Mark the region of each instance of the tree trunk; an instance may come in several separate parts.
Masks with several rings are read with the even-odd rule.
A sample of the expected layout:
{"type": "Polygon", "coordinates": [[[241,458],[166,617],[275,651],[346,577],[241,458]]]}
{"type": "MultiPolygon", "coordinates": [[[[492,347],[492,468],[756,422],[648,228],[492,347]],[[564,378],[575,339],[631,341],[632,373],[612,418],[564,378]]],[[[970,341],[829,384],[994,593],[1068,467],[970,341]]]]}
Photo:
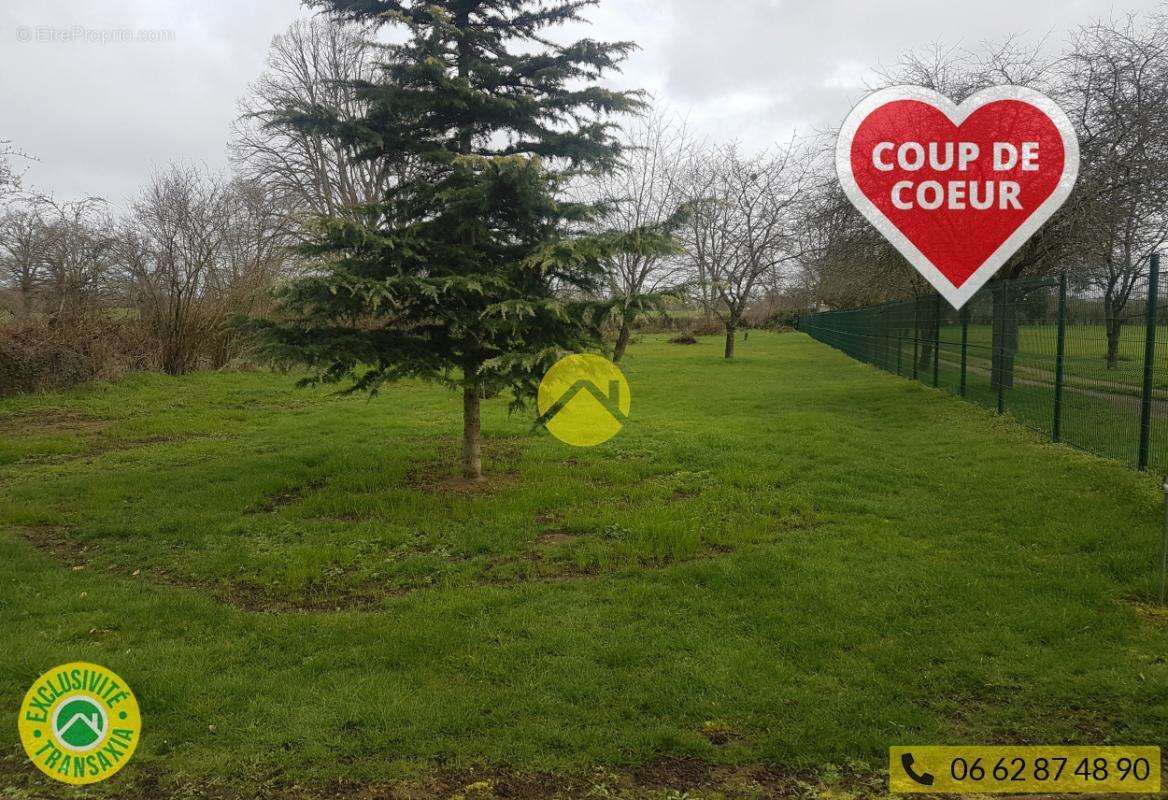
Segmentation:
{"type": "Polygon", "coordinates": [[[1113,370],[1118,366],[1120,342],[1123,325],[1123,313],[1126,303],[1126,299],[1121,299],[1122,295],[1113,287],[1109,286],[1104,295],[1105,330],[1107,346],[1106,355],[1106,361],[1107,369],[1113,370]]]}
{"type": "Polygon", "coordinates": [[[935,303],[918,299],[917,303],[929,306],[923,313],[927,314],[925,328],[920,332],[921,342],[920,353],[917,366],[918,371],[928,372],[932,370],[934,344],[940,321],[937,316],[935,303]]]}
{"type": "Polygon", "coordinates": [[[463,476],[468,480],[479,482],[484,481],[481,453],[481,432],[480,399],[478,387],[464,387],[464,426],[463,449],[463,476]]]}
{"type": "Polygon", "coordinates": [[[22,282],[20,291],[24,316],[31,316],[33,309],[33,287],[31,282],[27,283],[22,282]]]}
{"type": "Polygon", "coordinates": [[[736,326],[732,323],[726,323],[726,330],[725,359],[732,360],[735,354],[736,332],[736,326]]]}
{"type": "MultiPolygon", "coordinates": [[[[484,482],[481,453],[481,387],[467,385],[464,389],[463,476],[467,481],[484,482]]],[[[458,35],[457,71],[459,78],[466,78],[469,73],[470,59],[471,54],[466,36],[458,35]]],[[[464,127],[459,130],[457,138],[458,152],[464,155],[470,154],[473,144],[473,128],[464,127]]],[[[469,11],[463,11],[456,16],[455,25],[462,34],[469,26],[469,11]]],[[[463,243],[473,247],[473,241],[468,234],[463,234],[463,243]]],[[[466,370],[465,378],[475,373],[470,370],[466,370]]]]}
{"type": "Polygon", "coordinates": [[[1118,365],[1120,344],[1123,321],[1119,313],[1112,313],[1108,311],[1105,326],[1106,330],[1107,348],[1106,357],[1107,369],[1112,370],[1116,369],[1118,365]]]}
{"type": "Polygon", "coordinates": [[[618,363],[622,360],[628,345],[631,338],[631,332],[629,322],[623,321],[616,342],[613,359],[613,363],[618,363]]]}
{"type": "Polygon", "coordinates": [[[993,292],[992,357],[991,368],[991,388],[995,390],[1001,389],[1012,389],[1014,384],[1015,355],[1018,348],[1019,335],[1017,313],[1011,285],[1004,283],[994,287],[993,292]]]}

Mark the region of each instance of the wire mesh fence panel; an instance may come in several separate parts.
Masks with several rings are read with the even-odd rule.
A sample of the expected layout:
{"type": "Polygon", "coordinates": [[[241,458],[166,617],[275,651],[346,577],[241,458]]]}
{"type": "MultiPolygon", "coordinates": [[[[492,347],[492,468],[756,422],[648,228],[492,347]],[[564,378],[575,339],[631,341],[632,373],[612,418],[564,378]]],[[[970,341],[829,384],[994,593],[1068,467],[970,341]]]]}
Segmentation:
{"type": "Polygon", "coordinates": [[[935,295],[865,308],[807,314],[800,318],[799,329],[862,362],[957,395],[1012,417],[1055,440],[1142,467],[1168,468],[1168,323],[1158,256],[1141,270],[1065,275],[989,283],[959,312],[935,295]]]}

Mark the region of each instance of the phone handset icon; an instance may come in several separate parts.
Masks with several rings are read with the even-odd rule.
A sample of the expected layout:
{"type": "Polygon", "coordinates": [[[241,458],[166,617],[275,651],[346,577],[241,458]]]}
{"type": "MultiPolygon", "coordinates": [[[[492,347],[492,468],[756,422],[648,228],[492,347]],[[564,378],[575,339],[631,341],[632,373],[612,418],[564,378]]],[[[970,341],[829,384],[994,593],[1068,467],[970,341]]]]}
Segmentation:
{"type": "Polygon", "coordinates": [[[915,760],[911,753],[904,753],[901,757],[901,764],[907,776],[913,781],[919,785],[926,786],[933,786],[935,778],[932,774],[925,772],[919,774],[912,768],[915,760]]]}

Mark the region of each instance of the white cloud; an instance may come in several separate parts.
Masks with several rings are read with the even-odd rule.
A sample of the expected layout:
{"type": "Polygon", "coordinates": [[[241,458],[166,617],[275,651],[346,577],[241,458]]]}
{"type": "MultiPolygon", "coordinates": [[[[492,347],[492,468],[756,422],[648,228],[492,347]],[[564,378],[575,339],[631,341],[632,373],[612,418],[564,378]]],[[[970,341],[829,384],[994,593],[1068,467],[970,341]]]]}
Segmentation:
{"type": "MultiPolygon", "coordinates": [[[[0,133],[40,159],[29,171],[30,182],[63,196],[103,194],[118,203],[134,192],[153,167],[180,158],[225,167],[228,127],[236,113],[236,100],[261,70],[270,38],[307,11],[294,0],[103,0],[5,0],[0,7],[0,133]],[[41,27],[71,29],[77,25],[97,30],[173,30],[173,41],[100,43],[20,42],[20,30],[41,27]]],[[[970,45],[1020,32],[1058,45],[1069,28],[1102,16],[1155,7],[1158,0],[992,0],[963,4],[910,0],[603,0],[588,29],[561,34],[636,40],[641,46],[614,84],[647,89],[710,138],[736,138],[753,147],[788,138],[793,129],[831,128],[862,95],[874,65],[893,63],[902,52],[937,41],[970,45]]]]}

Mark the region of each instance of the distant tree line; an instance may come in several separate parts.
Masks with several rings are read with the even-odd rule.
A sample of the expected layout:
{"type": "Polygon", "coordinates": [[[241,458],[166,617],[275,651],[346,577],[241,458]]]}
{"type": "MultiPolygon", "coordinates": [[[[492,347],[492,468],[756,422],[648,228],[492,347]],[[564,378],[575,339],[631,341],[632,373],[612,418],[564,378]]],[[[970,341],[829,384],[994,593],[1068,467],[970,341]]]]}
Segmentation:
{"type": "MultiPolygon", "coordinates": [[[[394,80],[408,87],[400,96],[416,102],[425,81],[401,65],[387,71],[385,44],[377,40],[379,19],[340,2],[273,39],[266,69],[240,103],[241,115],[232,132],[232,174],[223,176],[179,164],[155,174],[128,208],[116,209],[102,199],[53,200],[21,185],[21,153],[0,140],[0,391],[36,388],[145,368],[177,374],[199,368],[218,368],[251,356],[254,343],[235,321],[274,309],[272,289],[353,256],[345,247],[320,248],[323,219],[371,230],[386,226],[386,200],[448,178],[429,151],[370,126],[388,120],[385,102],[394,80]]],[[[611,130],[614,157],[596,169],[579,162],[546,187],[562,201],[591,209],[574,221],[575,233],[607,244],[586,254],[597,266],[595,286],[553,281],[560,300],[602,303],[601,331],[618,361],[647,319],[674,317],[697,332],[721,332],[730,359],[743,327],[774,324],[810,307],[851,307],[927,294],[928,286],[847,202],[833,174],[832,133],[800,137],[751,154],[736,144],[703,142],[679,118],[651,109],[616,126],[561,116],[589,141],[611,130]]],[[[1001,270],[1002,279],[1074,271],[1097,296],[1109,343],[1105,357],[1114,365],[1130,302],[1146,277],[1148,258],[1168,237],[1168,21],[1156,13],[1086,25],[1072,33],[1061,53],[1012,39],[973,50],[936,47],[906,55],[870,88],[897,83],[925,84],[958,101],[988,85],[1014,83],[1035,87],[1061,102],[1082,138],[1082,177],[1070,202],[1001,270]]],[[[460,37],[421,4],[386,2],[419,31],[460,37]]],[[[555,145],[548,127],[542,143],[464,146],[461,155],[547,150],[571,157],[566,138],[555,145]]],[[[541,58],[598,60],[604,69],[618,62],[603,54],[563,49],[541,58]]],[[[551,4],[547,22],[572,18],[572,5],[551,4]]],[[[493,123],[464,123],[474,145],[493,123]]],[[[461,79],[453,50],[453,80],[474,79],[470,60],[461,79]]],[[[596,93],[583,99],[599,108],[607,101],[596,93]]],[[[518,127],[536,131],[536,113],[518,127]]],[[[502,105],[475,113],[502,115],[502,105]]],[[[396,50],[399,61],[420,54],[396,50]]]]}
{"type": "MultiPolygon", "coordinates": [[[[644,266],[639,273],[614,264],[613,292],[635,294],[641,286],[678,288],[689,307],[700,308],[705,320],[716,319],[727,333],[727,356],[733,353],[734,331],[746,317],[753,324],[782,322],[809,308],[847,308],[930,295],[931,287],[846,200],[834,171],[835,132],[810,135],[758,155],[743,157],[738,146],[695,141],[680,123],[657,116],[625,134],[631,149],[621,183],[603,182],[597,190],[612,197],[624,220],[664,219],[675,207],[689,210],[676,232],[685,249],[680,255],[644,266]]],[[[1159,12],[1091,23],[1074,30],[1060,53],[1045,42],[1030,46],[1014,37],[976,49],[933,47],[908,54],[891,68],[881,70],[870,89],[903,83],[926,86],[959,101],[991,85],[1018,84],[1040,89],[1060,103],[1074,122],[1080,138],[1082,165],[1078,187],[1066,205],[998,274],[1004,280],[1072,272],[1074,288],[1096,297],[1094,317],[1106,328],[1106,350],[1100,354],[1112,368],[1117,363],[1122,328],[1143,310],[1130,302],[1145,288],[1150,256],[1164,248],[1168,235],[1168,17],[1159,12]]],[[[1011,305],[1024,305],[1027,298],[1013,298],[1011,305]]]]}
{"type": "Polygon", "coordinates": [[[8,199],[0,218],[0,392],[55,386],[91,379],[113,377],[132,369],[157,369],[175,375],[201,368],[222,368],[244,353],[247,347],[232,319],[262,308],[272,282],[289,268],[290,228],[278,202],[262,186],[242,178],[224,178],[177,164],[154,175],[126,211],[116,212],[104,200],[93,198],[65,201],[25,193],[8,199]]]}

